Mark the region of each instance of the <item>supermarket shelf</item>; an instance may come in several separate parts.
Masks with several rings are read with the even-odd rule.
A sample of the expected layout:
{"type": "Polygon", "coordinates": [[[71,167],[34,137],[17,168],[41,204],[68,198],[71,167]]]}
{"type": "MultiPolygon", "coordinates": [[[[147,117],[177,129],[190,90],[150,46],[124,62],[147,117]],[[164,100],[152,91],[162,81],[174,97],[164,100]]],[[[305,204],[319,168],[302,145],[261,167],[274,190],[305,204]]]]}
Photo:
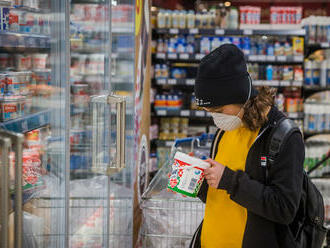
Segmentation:
{"type": "MultiPolygon", "coordinates": [[[[279,56],[259,55],[248,55],[250,56],[246,56],[247,61],[250,62],[274,63],[302,63],[304,60],[304,56],[300,55],[292,56],[279,56]]],[[[160,60],[173,60],[189,62],[197,62],[201,60],[205,55],[206,54],[202,54],[198,53],[196,54],[180,53],[155,53],[153,58],[160,60]]]]}
{"type": "Polygon", "coordinates": [[[49,124],[50,122],[50,111],[46,110],[48,111],[44,111],[29,115],[16,119],[0,123],[0,128],[10,131],[16,132],[19,133],[24,133],[41,127],[49,124]]]}
{"type": "MultiPolygon", "coordinates": [[[[282,80],[253,80],[253,84],[256,86],[262,86],[281,87],[290,87],[288,86],[302,87],[303,83],[302,81],[282,80]]],[[[194,86],[195,82],[195,79],[155,79],[156,85],[179,85],[194,86]]]]}
{"type": "Polygon", "coordinates": [[[40,35],[23,33],[19,33],[4,31],[0,31],[0,40],[1,48],[13,48],[17,49],[26,48],[34,48],[49,49],[50,47],[50,37],[45,35],[40,35]]]}
{"type": "Polygon", "coordinates": [[[175,141],[173,140],[156,140],[156,143],[157,147],[166,147],[171,148],[174,144],[175,141]]]}
{"type": "Polygon", "coordinates": [[[322,87],[315,85],[305,85],[303,86],[305,90],[321,91],[324,90],[330,90],[330,85],[326,87],[322,87]]]}
{"type": "Polygon", "coordinates": [[[291,112],[288,112],[284,113],[288,118],[293,119],[303,119],[304,117],[304,112],[293,112],[289,113],[291,112]]]}
{"type": "Polygon", "coordinates": [[[205,117],[211,117],[211,115],[205,111],[201,110],[156,110],[156,116],[162,117],[163,116],[168,116],[186,117],[190,117],[190,118],[194,117],[198,118],[205,117]]]}
{"type": "Polygon", "coordinates": [[[322,131],[318,132],[320,131],[316,131],[310,132],[312,131],[305,131],[303,132],[305,137],[307,136],[310,137],[308,136],[319,135],[326,134],[330,134],[330,131],[322,131]]]}
{"type": "Polygon", "coordinates": [[[108,2],[105,0],[72,0],[71,3],[74,4],[105,4],[108,2]]]}
{"type": "Polygon", "coordinates": [[[309,47],[316,49],[325,49],[330,48],[330,42],[321,42],[323,43],[308,44],[306,45],[309,47]]]}
{"type": "Polygon", "coordinates": [[[243,29],[202,29],[195,28],[189,29],[166,28],[162,28],[160,29],[154,29],[154,32],[158,34],[189,34],[194,35],[192,34],[201,35],[269,35],[300,36],[304,36],[306,32],[305,31],[304,29],[253,29],[249,28],[243,29]]]}

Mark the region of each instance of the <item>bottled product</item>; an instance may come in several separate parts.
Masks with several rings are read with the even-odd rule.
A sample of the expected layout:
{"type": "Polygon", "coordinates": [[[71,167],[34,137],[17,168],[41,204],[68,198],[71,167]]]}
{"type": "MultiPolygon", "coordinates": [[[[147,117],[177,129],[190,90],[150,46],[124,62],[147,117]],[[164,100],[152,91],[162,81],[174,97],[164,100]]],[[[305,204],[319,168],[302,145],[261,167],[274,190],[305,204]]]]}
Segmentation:
{"type": "Polygon", "coordinates": [[[191,28],[189,29],[195,28],[195,15],[194,11],[190,10],[187,15],[187,28],[191,28]]]}
{"type": "Polygon", "coordinates": [[[206,54],[210,53],[210,39],[208,37],[204,37],[202,38],[201,39],[200,48],[200,52],[204,54],[206,54]]]}
{"type": "Polygon", "coordinates": [[[273,80],[273,69],[272,65],[268,65],[266,71],[267,69],[266,75],[266,79],[269,80],[273,80]]]}
{"type": "Polygon", "coordinates": [[[172,24],[172,12],[169,10],[168,9],[165,13],[165,24],[166,28],[171,28],[172,24]]]}
{"type": "Polygon", "coordinates": [[[166,26],[166,21],[165,14],[163,10],[160,10],[157,16],[157,27],[160,28],[165,28],[166,26]]]}
{"type": "Polygon", "coordinates": [[[238,12],[237,8],[231,8],[229,14],[228,28],[231,29],[237,29],[238,27],[238,12]]]}
{"type": "Polygon", "coordinates": [[[186,22],[187,16],[186,18],[186,13],[185,11],[181,11],[179,15],[179,28],[183,29],[186,28],[186,22]]]}

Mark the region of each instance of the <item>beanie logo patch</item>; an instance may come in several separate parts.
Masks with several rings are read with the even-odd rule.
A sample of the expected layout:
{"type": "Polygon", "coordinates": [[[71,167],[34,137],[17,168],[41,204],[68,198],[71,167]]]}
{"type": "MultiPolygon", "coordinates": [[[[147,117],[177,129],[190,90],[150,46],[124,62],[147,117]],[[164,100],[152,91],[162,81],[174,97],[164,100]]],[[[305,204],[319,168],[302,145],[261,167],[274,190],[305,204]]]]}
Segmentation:
{"type": "Polygon", "coordinates": [[[202,106],[209,105],[212,103],[209,101],[205,102],[204,99],[200,99],[196,98],[196,102],[197,106],[202,106]]]}

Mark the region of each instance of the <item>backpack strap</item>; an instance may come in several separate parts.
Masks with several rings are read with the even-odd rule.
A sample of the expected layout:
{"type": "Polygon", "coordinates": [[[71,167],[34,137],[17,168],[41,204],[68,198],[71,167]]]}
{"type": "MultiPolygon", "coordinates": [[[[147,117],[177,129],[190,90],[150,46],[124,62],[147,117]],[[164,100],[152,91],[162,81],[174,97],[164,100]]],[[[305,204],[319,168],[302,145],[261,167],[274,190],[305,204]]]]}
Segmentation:
{"type": "Polygon", "coordinates": [[[296,132],[300,132],[300,130],[294,122],[294,121],[285,117],[284,117],[279,120],[280,121],[275,122],[272,130],[269,137],[267,146],[268,162],[266,168],[266,185],[268,182],[268,178],[269,170],[270,166],[273,166],[275,162],[278,157],[283,145],[292,133],[296,132]]]}

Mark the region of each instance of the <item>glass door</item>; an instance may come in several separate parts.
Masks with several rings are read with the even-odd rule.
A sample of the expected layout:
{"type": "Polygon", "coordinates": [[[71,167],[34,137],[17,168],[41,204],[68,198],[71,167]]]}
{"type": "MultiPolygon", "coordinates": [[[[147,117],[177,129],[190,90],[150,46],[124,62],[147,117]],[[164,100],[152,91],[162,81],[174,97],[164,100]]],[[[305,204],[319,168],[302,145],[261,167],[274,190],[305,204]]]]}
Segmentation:
{"type": "MultiPolygon", "coordinates": [[[[108,0],[101,1],[77,0],[71,2],[70,31],[71,60],[70,79],[71,93],[70,97],[71,103],[70,115],[71,119],[70,138],[70,170],[69,247],[132,247],[132,202],[133,195],[132,186],[133,141],[134,133],[133,110],[133,61],[134,43],[127,43],[126,38],[122,38],[119,45],[123,45],[122,41],[126,42],[125,48],[118,52],[116,35],[122,32],[133,36],[132,16],[129,16],[122,27],[122,23],[112,24],[115,15],[121,15],[116,8],[120,3],[108,0]]],[[[133,15],[132,7],[125,5],[121,10],[128,15],[133,15]]]]}
{"type": "Polygon", "coordinates": [[[65,247],[67,235],[66,191],[67,193],[66,162],[68,156],[66,144],[66,134],[68,119],[66,115],[67,89],[67,76],[68,65],[65,59],[66,49],[64,37],[67,36],[65,11],[67,6],[64,0],[53,1],[49,0],[8,0],[0,2],[0,140],[1,144],[0,181],[0,209],[1,214],[0,221],[0,247],[65,247]]]}

